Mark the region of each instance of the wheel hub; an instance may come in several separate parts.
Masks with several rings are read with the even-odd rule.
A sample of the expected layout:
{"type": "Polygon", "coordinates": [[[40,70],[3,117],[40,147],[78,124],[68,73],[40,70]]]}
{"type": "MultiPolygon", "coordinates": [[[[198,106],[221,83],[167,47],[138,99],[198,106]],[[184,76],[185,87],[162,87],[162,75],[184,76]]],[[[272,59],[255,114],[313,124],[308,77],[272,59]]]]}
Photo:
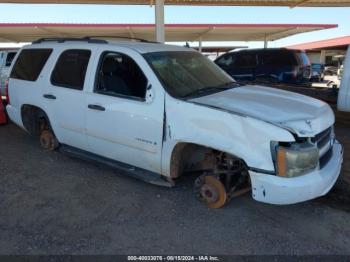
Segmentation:
{"type": "Polygon", "coordinates": [[[216,202],[218,199],[219,192],[218,191],[216,188],[209,184],[204,184],[201,189],[201,194],[202,196],[207,202],[212,203],[216,202]]]}
{"type": "Polygon", "coordinates": [[[40,143],[43,148],[50,151],[55,149],[56,147],[57,149],[58,144],[57,140],[53,134],[53,133],[48,130],[44,130],[41,134],[40,139],[40,143]]]}
{"type": "Polygon", "coordinates": [[[195,192],[198,198],[208,206],[208,207],[213,208],[219,208],[223,206],[225,204],[227,197],[226,191],[224,186],[221,181],[217,178],[211,175],[202,175],[196,179],[194,187],[195,192]]]}

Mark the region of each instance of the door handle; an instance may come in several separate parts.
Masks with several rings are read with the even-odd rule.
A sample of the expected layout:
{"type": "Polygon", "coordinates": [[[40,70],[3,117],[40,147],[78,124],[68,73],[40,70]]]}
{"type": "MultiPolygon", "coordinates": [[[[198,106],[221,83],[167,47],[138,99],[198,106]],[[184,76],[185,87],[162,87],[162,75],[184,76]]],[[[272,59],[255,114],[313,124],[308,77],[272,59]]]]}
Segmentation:
{"type": "Polygon", "coordinates": [[[44,94],[43,97],[48,99],[52,99],[52,100],[56,99],[56,96],[55,96],[51,94],[44,94]]]}
{"type": "Polygon", "coordinates": [[[90,109],[101,111],[105,111],[105,108],[102,106],[94,104],[89,104],[88,107],[90,109]]]}

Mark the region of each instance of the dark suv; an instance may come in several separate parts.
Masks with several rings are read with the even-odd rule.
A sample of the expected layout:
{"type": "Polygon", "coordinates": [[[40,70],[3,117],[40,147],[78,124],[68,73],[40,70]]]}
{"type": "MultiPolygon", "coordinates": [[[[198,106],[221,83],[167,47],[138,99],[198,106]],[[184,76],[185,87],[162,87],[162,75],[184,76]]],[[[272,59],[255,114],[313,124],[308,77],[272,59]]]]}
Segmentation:
{"type": "Polygon", "coordinates": [[[237,80],[244,81],[269,81],[280,82],[299,83],[309,81],[311,77],[311,67],[309,59],[305,52],[297,50],[278,48],[274,48],[270,49],[248,49],[227,53],[219,57],[215,61],[215,63],[237,80]]]}

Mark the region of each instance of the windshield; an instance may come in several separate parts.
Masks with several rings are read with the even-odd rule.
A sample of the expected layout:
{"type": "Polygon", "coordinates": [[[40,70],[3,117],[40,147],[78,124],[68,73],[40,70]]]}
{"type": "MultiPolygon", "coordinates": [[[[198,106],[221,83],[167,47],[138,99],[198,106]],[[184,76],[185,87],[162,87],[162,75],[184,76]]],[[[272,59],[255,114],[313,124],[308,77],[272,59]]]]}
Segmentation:
{"type": "Polygon", "coordinates": [[[169,94],[178,98],[185,98],[196,94],[200,95],[209,94],[200,91],[209,90],[212,92],[222,91],[223,88],[229,88],[229,86],[234,80],[225,73],[222,70],[206,57],[196,52],[184,51],[169,51],[165,52],[160,52],[148,53],[143,55],[151,66],[169,94]]]}

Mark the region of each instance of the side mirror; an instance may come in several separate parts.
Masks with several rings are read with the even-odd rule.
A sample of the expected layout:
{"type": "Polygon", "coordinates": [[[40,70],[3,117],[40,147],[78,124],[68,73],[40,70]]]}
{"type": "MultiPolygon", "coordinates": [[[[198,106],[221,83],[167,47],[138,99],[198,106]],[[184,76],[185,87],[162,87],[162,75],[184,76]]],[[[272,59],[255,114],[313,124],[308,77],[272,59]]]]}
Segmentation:
{"type": "Polygon", "coordinates": [[[146,103],[151,103],[153,101],[154,97],[155,96],[154,91],[151,84],[148,84],[146,90],[145,99],[146,103]]]}

